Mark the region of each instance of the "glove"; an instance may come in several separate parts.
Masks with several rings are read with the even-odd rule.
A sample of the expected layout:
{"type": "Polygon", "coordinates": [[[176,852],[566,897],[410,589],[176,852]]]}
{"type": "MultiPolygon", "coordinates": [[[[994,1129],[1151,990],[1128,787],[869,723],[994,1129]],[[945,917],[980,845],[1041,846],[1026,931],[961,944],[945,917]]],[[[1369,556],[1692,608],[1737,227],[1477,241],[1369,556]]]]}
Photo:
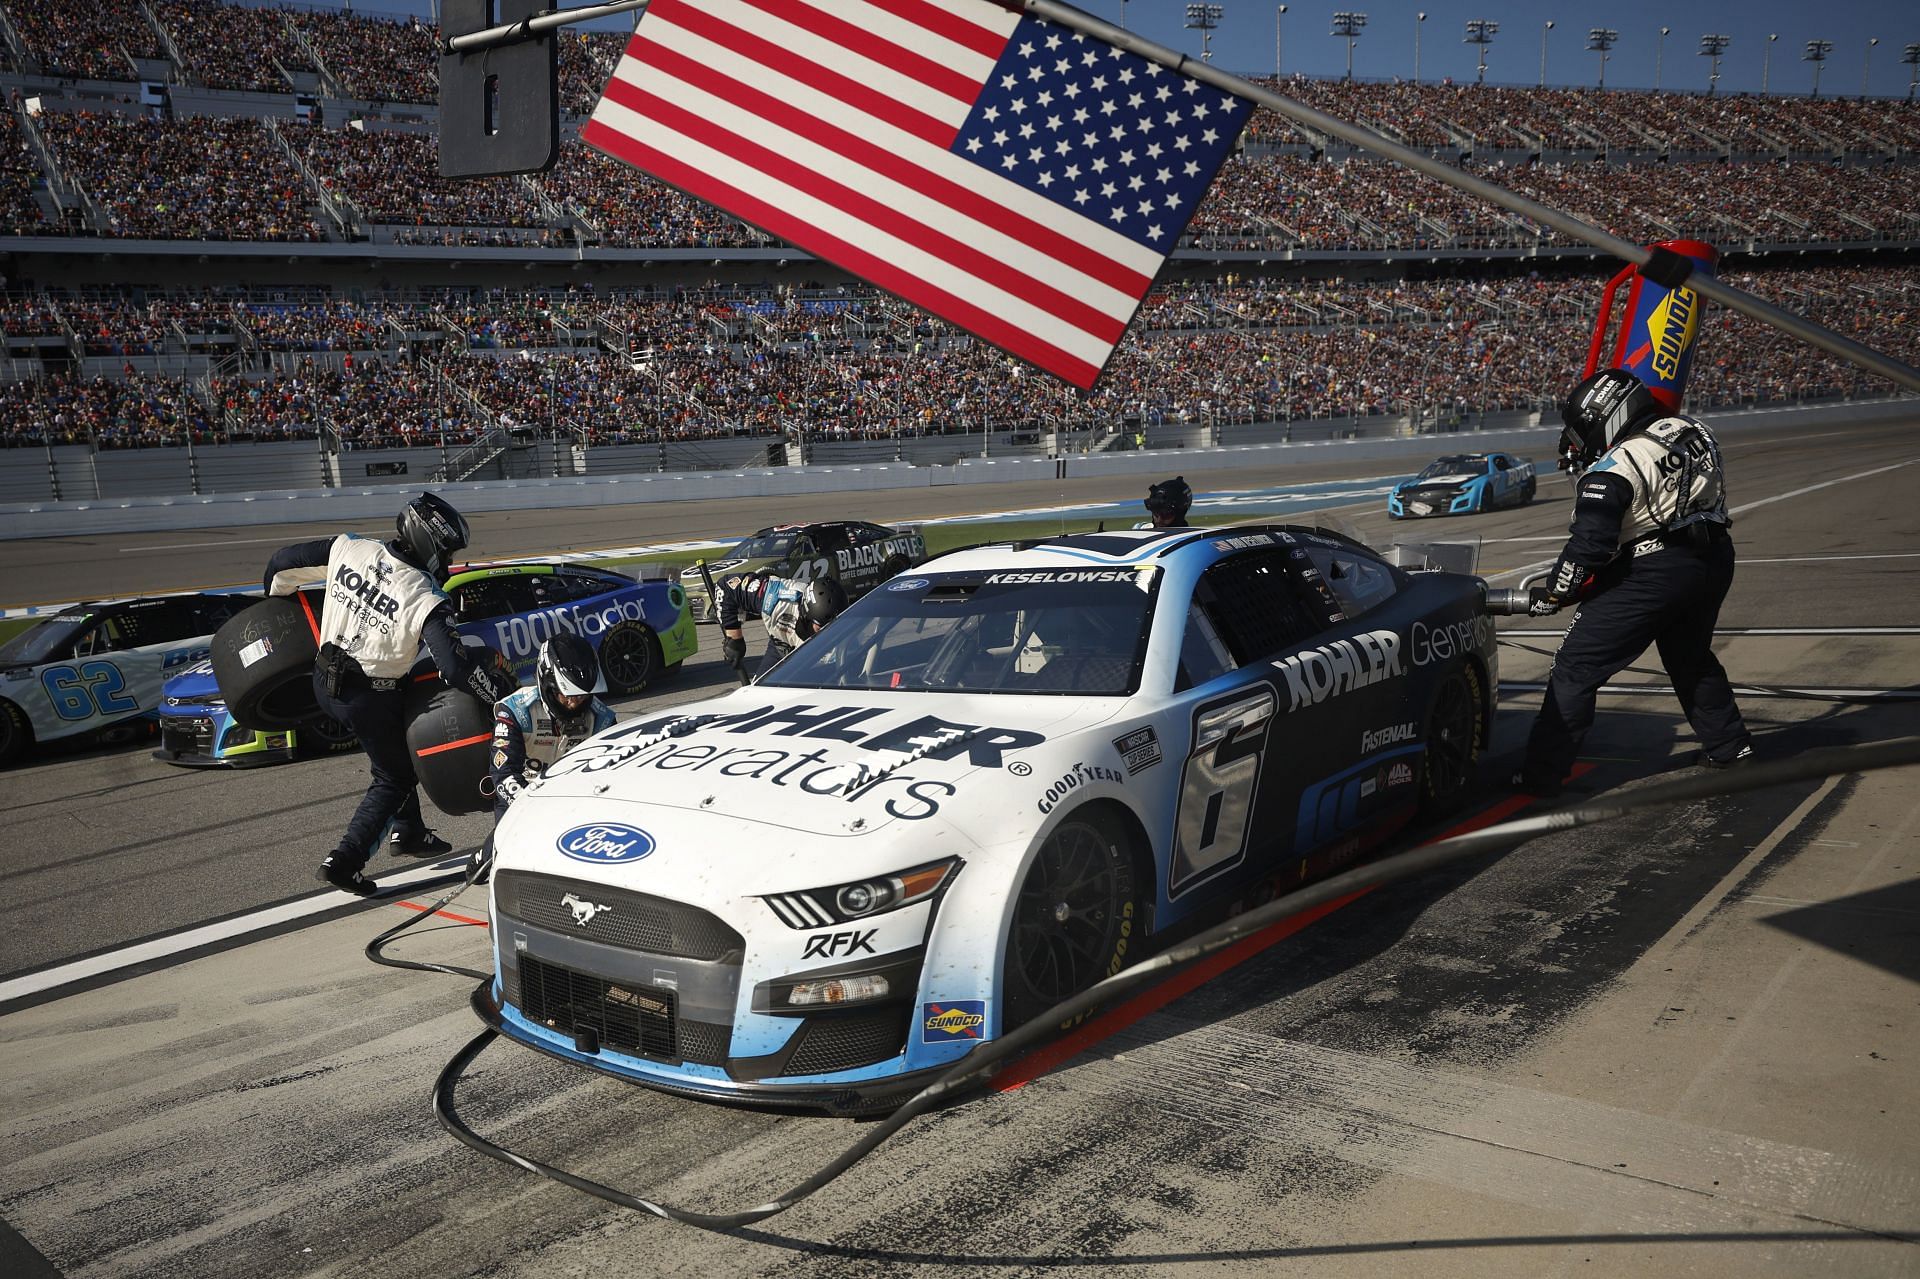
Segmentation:
{"type": "Polygon", "coordinates": [[[747,652],[747,645],[744,637],[723,637],[721,647],[724,660],[737,671],[743,670],[747,652]]]}
{"type": "Polygon", "coordinates": [[[468,677],[468,689],[477,697],[490,706],[516,690],[518,686],[511,676],[489,664],[474,666],[468,677]]]}
{"type": "Polygon", "coordinates": [[[1529,598],[1528,615],[1536,617],[1550,616],[1564,607],[1566,602],[1553,595],[1545,588],[1536,586],[1529,590],[1529,598]]]}

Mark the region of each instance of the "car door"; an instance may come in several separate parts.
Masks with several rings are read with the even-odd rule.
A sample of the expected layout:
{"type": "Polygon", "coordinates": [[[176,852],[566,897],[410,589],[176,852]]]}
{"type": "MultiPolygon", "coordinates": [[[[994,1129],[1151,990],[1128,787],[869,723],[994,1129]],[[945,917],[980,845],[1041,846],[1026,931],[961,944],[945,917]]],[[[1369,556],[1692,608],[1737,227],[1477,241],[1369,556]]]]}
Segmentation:
{"type": "Polygon", "coordinates": [[[1493,454],[1490,460],[1489,498],[1481,505],[1488,506],[1505,503],[1510,499],[1516,483],[1516,477],[1513,471],[1513,458],[1504,454],[1493,454]]]}
{"type": "Polygon", "coordinates": [[[203,622],[192,596],[133,601],[105,611],[75,640],[70,660],[45,666],[38,674],[63,735],[130,719],[158,708],[166,676],[208,656],[207,635],[199,633],[203,622]]]}

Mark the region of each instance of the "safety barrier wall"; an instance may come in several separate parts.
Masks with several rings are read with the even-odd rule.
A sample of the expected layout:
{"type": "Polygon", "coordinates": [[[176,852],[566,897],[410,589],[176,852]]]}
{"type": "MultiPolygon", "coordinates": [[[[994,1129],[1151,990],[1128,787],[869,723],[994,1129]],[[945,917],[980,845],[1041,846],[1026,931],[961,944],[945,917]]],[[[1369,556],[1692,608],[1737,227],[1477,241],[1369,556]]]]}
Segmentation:
{"type": "MultiPolygon", "coordinates": [[[[1378,461],[1395,470],[1448,449],[1510,449],[1545,454],[1557,436],[1557,427],[1532,425],[1532,415],[1514,415],[1519,421],[1490,418],[1487,430],[1383,439],[1300,441],[1177,451],[1154,450],[1047,457],[975,458],[944,466],[887,462],[755,469],[745,471],[572,476],[440,486],[439,490],[464,511],[483,512],[885,490],[1065,478],[1163,475],[1173,466],[1191,475],[1297,462],[1333,460],[1378,461]]],[[[359,485],[329,489],[303,488],[246,493],[0,504],[0,540],[88,533],[227,528],[299,522],[353,521],[390,515],[396,501],[391,487],[359,485]]],[[[1724,432],[1799,421],[1809,424],[1863,423],[1912,416],[1920,402],[1905,399],[1715,413],[1714,424],[1724,432]]]]}

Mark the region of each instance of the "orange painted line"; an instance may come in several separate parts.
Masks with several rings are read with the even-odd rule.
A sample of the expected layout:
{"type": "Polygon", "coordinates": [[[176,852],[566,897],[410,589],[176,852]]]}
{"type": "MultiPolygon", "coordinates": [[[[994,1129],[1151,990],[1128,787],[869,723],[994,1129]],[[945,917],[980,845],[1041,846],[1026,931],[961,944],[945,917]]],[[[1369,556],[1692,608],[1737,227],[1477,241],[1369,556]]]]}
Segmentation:
{"type": "Polygon", "coordinates": [[[423,757],[493,740],[493,734],[491,730],[485,733],[424,749],[416,753],[423,757]]]}
{"type": "Polygon", "coordinates": [[[305,614],[315,642],[319,644],[321,637],[321,628],[304,591],[296,591],[295,594],[305,614]]]}
{"type": "MultiPolygon", "coordinates": [[[[1216,977],[1373,891],[1368,887],[1277,922],[1136,995],[1060,1039],[1015,1060],[989,1087],[999,1093],[1018,1089],[1104,1039],[1133,1024],[1216,977]]],[[[1427,842],[1439,842],[1495,824],[1535,802],[1532,796],[1517,795],[1495,804],[1427,842]]],[[[1575,768],[1575,776],[1589,770],[1592,764],[1575,768]]]]}
{"type": "MultiPolygon", "coordinates": [[[[428,913],[466,924],[485,928],[489,927],[488,921],[461,915],[445,910],[436,910],[428,913]]],[[[428,908],[415,902],[402,900],[393,903],[400,907],[418,912],[428,912],[428,908]]]]}

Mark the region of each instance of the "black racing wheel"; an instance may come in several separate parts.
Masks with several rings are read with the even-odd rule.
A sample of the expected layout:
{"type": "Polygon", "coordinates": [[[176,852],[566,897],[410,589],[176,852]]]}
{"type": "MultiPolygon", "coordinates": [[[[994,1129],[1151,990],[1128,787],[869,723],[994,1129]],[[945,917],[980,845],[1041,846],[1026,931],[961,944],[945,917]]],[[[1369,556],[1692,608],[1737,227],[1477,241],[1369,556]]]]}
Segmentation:
{"type": "Polygon", "coordinates": [[[1481,681],[1477,668],[1468,661],[1442,679],[1426,718],[1419,796],[1422,813],[1434,815],[1450,812],[1464,802],[1474,783],[1479,757],[1486,738],[1481,681]]]}
{"type": "Polygon", "coordinates": [[[8,764],[25,754],[32,744],[34,739],[31,722],[21,708],[11,701],[0,699],[0,765],[8,764]]]}
{"type": "Polygon", "coordinates": [[[1016,896],[1002,975],[1002,1035],[1124,967],[1145,923],[1133,861],[1126,837],[1108,815],[1096,811],[1070,814],[1048,836],[1030,866],[1016,896]]]}
{"type": "Polygon", "coordinates": [[[616,694],[627,694],[641,691],[655,678],[663,664],[662,650],[652,629],[643,622],[625,621],[610,628],[602,639],[599,657],[609,691],[616,694]]]}

